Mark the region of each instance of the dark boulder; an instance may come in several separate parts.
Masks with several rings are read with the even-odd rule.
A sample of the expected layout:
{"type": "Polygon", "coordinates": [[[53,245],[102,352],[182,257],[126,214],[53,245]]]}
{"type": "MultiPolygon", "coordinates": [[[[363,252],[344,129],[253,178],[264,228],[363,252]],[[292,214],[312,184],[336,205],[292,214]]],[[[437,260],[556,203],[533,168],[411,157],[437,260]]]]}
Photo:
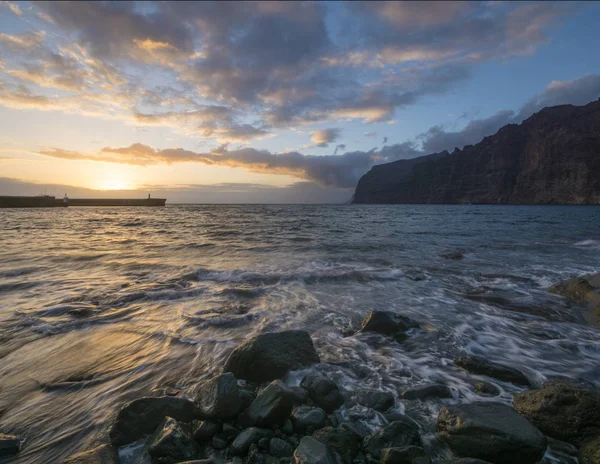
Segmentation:
{"type": "Polygon", "coordinates": [[[392,337],[400,341],[406,340],[406,331],[413,328],[420,328],[419,324],[407,317],[387,311],[370,311],[363,321],[361,326],[360,333],[373,332],[392,337]]]}
{"type": "Polygon", "coordinates": [[[305,406],[299,406],[292,411],[291,420],[295,431],[300,434],[305,434],[309,427],[313,427],[314,430],[324,427],[327,419],[327,413],[322,409],[317,407],[305,406]]]}
{"type": "Polygon", "coordinates": [[[222,431],[221,434],[226,440],[230,441],[234,438],[239,434],[239,430],[233,425],[228,423],[224,423],[222,427],[222,431]]]}
{"type": "Polygon", "coordinates": [[[161,397],[146,397],[134,400],[121,408],[109,432],[111,442],[118,447],[135,441],[154,432],[167,416],[183,422],[190,422],[200,414],[194,403],[186,399],[168,396],[161,397]]]}
{"type": "Polygon", "coordinates": [[[152,437],[149,444],[148,453],[152,458],[153,462],[169,464],[198,458],[201,450],[192,437],[188,425],[180,423],[171,417],[167,417],[162,425],[152,437]]]}
{"type": "Polygon", "coordinates": [[[530,380],[519,370],[505,365],[491,362],[483,358],[471,355],[461,356],[454,361],[456,365],[476,375],[483,375],[519,385],[531,386],[530,380]]]}
{"type": "Polygon", "coordinates": [[[64,464],[119,464],[118,449],[114,446],[107,444],[103,444],[91,450],[78,453],[70,457],[64,464]]]}
{"type": "Polygon", "coordinates": [[[225,373],[212,378],[206,381],[199,387],[196,398],[196,403],[203,418],[221,420],[225,420],[237,416],[241,408],[241,400],[236,379],[234,375],[230,373],[225,373]]]}
{"type": "Polygon", "coordinates": [[[348,428],[340,427],[335,428],[330,426],[320,429],[313,433],[312,437],[328,446],[331,449],[336,452],[348,463],[352,462],[357,455],[360,447],[361,437],[348,428]]]}
{"type": "Polygon", "coordinates": [[[521,392],[514,397],[514,406],[517,411],[526,417],[537,427],[548,436],[574,444],[580,444],[588,438],[600,434],[600,391],[581,383],[562,380],[545,383],[543,388],[521,392]]]}
{"type": "Polygon", "coordinates": [[[261,439],[266,438],[270,439],[273,434],[270,430],[255,427],[251,427],[242,431],[233,442],[230,449],[232,454],[235,456],[246,456],[252,444],[257,444],[261,439]]]}
{"type": "Polygon", "coordinates": [[[17,436],[0,433],[0,456],[3,456],[16,454],[20,451],[21,445],[21,440],[17,436]]]}
{"type": "Polygon", "coordinates": [[[238,378],[259,382],[264,382],[280,378],[286,375],[289,370],[297,369],[321,362],[315,349],[311,338],[307,331],[286,331],[284,332],[262,334],[253,338],[234,349],[230,355],[224,367],[224,372],[231,372],[238,378]]]}
{"type": "Polygon", "coordinates": [[[338,464],[338,459],[334,452],[323,443],[310,437],[304,437],[294,452],[293,459],[294,464],[338,464]]]}
{"type": "Polygon", "coordinates": [[[408,446],[422,446],[421,439],[416,423],[407,417],[403,419],[392,422],[374,433],[364,438],[363,443],[363,448],[365,452],[370,454],[374,459],[379,459],[383,449],[388,448],[400,448],[408,446]]]}
{"type": "Polygon", "coordinates": [[[395,403],[395,399],[392,393],[375,390],[362,389],[358,391],[355,397],[356,402],[361,405],[381,412],[386,411],[394,406],[395,403]]]}
{"type": "Polygon", "coordinates": [[[251,391],[243,389],[239,389],[239,393],[241,405],[240,409],[243,411],[244,410],[252,403],[255,398],[255,396],[251,391]]]}
{"type": "Polygon", "coordinates": [[[460,456],[482,459],[497,464],[534,464],[544,455],[547,445],[547,441],[543,434],[526,419],[510,407],[503,404],[486,402],[459,405],[443,406],[440,411],[437,422],[437,427],[440,434],[454,452],[460,456]]]}
{"type": "Polygon", "coordinates": [[[307,390],[311,400],[317,405],[329,413],[330,413],[344,404],[344,399],[335,383],[326,377],[314,375],[308,375],[301,381],[301,387],[307,390]]]}
{"type": "Polygon", "coordinates": [[[578,457],[579,464],[596,464],[600,463],[600,435],[587,441],[580,447],[578,457]]]}
{"type": "Polygon", "coordinates": [[[269,427],[279,426],[283,425],[293,409],[294,401],[294,394],[290,387],[281,381],[277,380],[272,382],[260,392],[252,403],[239,419],[240,424],[244,426],[249,426],[253,425],[269,427]]]}
{"type": "Polygon", "coordinates": [[[431,460],[426,454],[423,448],[415,446],[406,446],[408,447],[396,448],[386,448],[382,450],[381,457],[379,463],[382,464],[430,464],[431,460]]]}
{"type": "Polygon", "coordinates": [[[292,456],[294,451],[293,447],[288,443],[286,441],[279,438],[272,438],[269,443],[268,451],[270,455],[278,458],[286,458],[292,456]]]}
{"type": "Polygon", "coordinates": [[[221,427],[218,423],[206,420],[208,421],[200,421],[195,425],[193,433],[194,438],[198,443],[207,442],[211,441],[213,437],[220,431],[221,427]]]}
{"type": "Polygon", "coordinates": [[[402,393],[402,398],[405,400],[424,400],[432,398],[452,398],[452,392],[447,386],[439,384],[435,384],[433,385],[429,385],[413,389],[407,390],[402,393]]]}
{"type": "Polygon", "coordinates": [[[223,450],[227,448],[228,444],[227,440],[218,436],[214,436],[213,438],[212,436],[211,444],[214,449],[219,450],[223,450]]]}
{"type": "Polygon", "coordinates": [[[294,393],[294,399],[295,403],[300,404],[305,404],[308,402],[309,396],[307,391],[301,387],[291,387],[294,393]]]}

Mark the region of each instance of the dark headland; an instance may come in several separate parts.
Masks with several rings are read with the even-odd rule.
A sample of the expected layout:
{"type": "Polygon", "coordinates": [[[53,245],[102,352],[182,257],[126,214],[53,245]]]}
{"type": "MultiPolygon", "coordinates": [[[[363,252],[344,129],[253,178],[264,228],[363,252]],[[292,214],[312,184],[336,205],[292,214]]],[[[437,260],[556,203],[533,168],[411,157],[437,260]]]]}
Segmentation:
{"type": "Polygon", "coordinates": [[[476,145],[467,145],[462,150],[457,148],[451,153],[445,151],[407,160],[402,160],[375,166],[359,180],[352,203],[395,204],[600,204],[600,100],[583,106],[564,105],[544,108],[519,124],[510,124],[503,127],[494,135],[486,137],[476,145]]]}

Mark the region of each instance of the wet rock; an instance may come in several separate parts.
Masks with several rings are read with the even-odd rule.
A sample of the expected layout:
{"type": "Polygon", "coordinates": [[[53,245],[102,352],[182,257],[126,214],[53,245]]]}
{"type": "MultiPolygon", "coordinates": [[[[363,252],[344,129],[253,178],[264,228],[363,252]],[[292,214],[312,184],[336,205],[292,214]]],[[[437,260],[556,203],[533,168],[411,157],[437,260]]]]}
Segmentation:
{"type": "Polygon", "coordinates": [[[225,423],[222,427],[222,435],[225,439],[230,440],[234,438],[238,435],[239,431],[236,427],[231,424],[225,423]]]}
{"type": "Polygon", "coordinates": [[[544,455],[547,445],[547,441],[543,434],[524,417],[520,415],[513,409],[501,403],[481,403],[443,406],[440,411],[437,422],[437,427],[441,437],[447,442],[452,450],[460,456],[482,459],[497,464],[534,464],[544,455]]]}
{"type": "Polygon", "coordinates": [[[208,380],[199,387],[196,399],[196,403],[203,418],[212,419],[225,420],[237,416],[241,408],[241,401],[238,389],[237,381],[234,375],[229,373],[219,375],[208,380]]]}
{"type": "Polygon", "coordinates": [[[368,407],[381,412],[385,411],[393,407],[395,403],[395,399],[392,393],[375,390],[370,390],[364,389],[358,391],[355,397],[356,402],[361,405],[368,407]]]}
{"type": "Polygon", "coordinates": [[[408,390],[402,393],[402,398],[405,400],[424,400],[432,398],[452,398],[452,392],[447,386],[439,384],[434,384],[408,390]]]}
{"type": "Polygon", "coordinates": [[[548,436],[571,443],[580,444],[588,438],[600,434],[600,392],[592,387],[572,381],[559,380],[545,383],[542,389],[525,391],[514,396],[514,406],[517,411],[527,418],[537,427],[548,436]]]}
{"type": "Polygon", "coordinates": [[[240,417],[240,423],[245,426],[252,425],[271,427],[279,426],[283,425],[285,421],[291,413],[294,403],[294,393],[286,384],[278,380],[271,383],[258,394],[256,398],[244,413],[240,417]]]}
{"type": "Polygon", "coordinates": [[[211,441],[213,436],[220,432],[221,428],[219,424],[215,422],[209,421],[200,421],[194,426],[193,437],[199,443],[211,441]]]}
{"type": "Polygon", "coordinates": [[[240,401],[241,405],[240,406],[240,410],[244,410],[252,403],[255,398],[255,395],[251,392],[247,390],[243,389],[240,389],[239,392],[240,401]]]}
{"type": "Polygon", "coordinates": [[[326,377],[314,375],[308,375],[302,380],[301,385],[308,393],[311,400],[318,406],[330,413],[344,404],[344,399],[335,383],[326,377]]]}
{"type": "Polygon", "coordinates": [[[348,463],[353,461],[352,460],[357,456],[362,438],[351,430],[343,427],[325,427],[315,432],[312,436],[315,439],[323,443],[336,452],[348,463]]]}
{"type": "Polygon", "coordinates": [[[455,360],[456,365],[476,375],[483,375],[519,385],[531,386],[531,383],[527,377],[520,371],[514,368],[500,364],[491,362],[483,358],[471,355],[470,355],[460,357],[455,360]]]}
{"type": "Polygon", "coordinates": [[[463,253],[459,251],[451,251],[453,252],[449,252],[440,254],[440,258],[441,257],[448,260],[462,260],[464,257],[463,253]]]}
{"type": "Polygon", "coordinates": [[[154,462],[169,464],[193,459],[199,457],[200,449],[192,437],[189,428],[189,427],[168,416],[153,436],[150,441],[148,452],[154,462]]]}
{"type": "Polygon", "coordinates": [[[0,433],[0,456],[3,456],[16,454],[20,451],[21,445],[21,440],[17,436],[0,433]]]}
{"type": "Polygon", "coordinates": [[[491,464],[487,461],[484,461],[479,459],[469,458],[456,458],[458,459],[454,459],[441,461],[437,464],[491,464]]]}
{"type": "Polygon", "coordinates": [[[413,328],[420,328],[419,324],[407,317],[390,312],[384,311],[370,311],[363,321],[361,326],[360,333],[373,332],[396,338],[399,342],[405,340],[406,336],[405,332],[413,328]]]}
{"type": "Polygon", "coordinates": [[[281,428],[281,432],[288,436],[294,434],[293,425],[290,419],[286,419],[286,420],[281,428]]]}
{"type": "Polygon", "coordinates": [[[211,441],[212,447],[215,449],[219,450],[223,450],[228,447],[226,446],[228,445],[227,440],[217,436],[214,436],[211,441]]]}
{"type": "Polygon", "coordinates": [[[180,464],[215,464],[215,462],[213,459],[209,458],[207,459],[203,459],[188,461],[177,463],[180,464]]]}
{"type": "Polygon", "coordinates": [[[294,452],[293,459],[294,464],[339,464],[334,452],[323,443],[310,437],[304,437],[294,452]]]}
{"type": "Polygon", "coordinates": [[[264,451],[268,450],[270,439],[265,437],[259,440],[258,445],[259,449],[264,451]]]}
{"type": "Polygon", "coordinates": [[[475,391],[478,395],[486,397],[491,397],[500,395],[500,391],[498,387],[491,383],[482,381],[480,382],[475,382],[473,385],[475,391]]]}
{"type": "Polygon", "coordinates": [[[383,448],[400,448],[408,446],[422,446],[417,424],[406,416],[404,419],[392,422],[374,433],[364,438],[363,443],[363,449],[374,458],[379,459],[383,448]]]}
{"type": "Polygon", "coordinates": [[[579,277],[556,284],[549,289],[550,292],[569,298],[581,303],[587,302],[592,298],[595,293],[595,288],[584,278],[579,277]]]}
{"type": "Polygon", "coordinates": [[[431,460],[426,454],[423,448],[415,446],[406,446],[408,447],[396,448],[386,448],[382,451],[379,463],[382,464],[430,464],[431,460]]]}
{"type": "Polygon", "coordinates": [[[191,422],[194,418],[198,417],[199,413],[194,403],[186,399],[167,396],[161,397],[146,397],[138,399],[126,404],[118,413],[116,420],[111,427],[109,434],[111,442],[118,447],[135,441],[154,432],[159,425],[163,422],[166,416],[184,422],[191,422]]]}
{"type": "Polygon", "coordinates": [[[587,441],[580,447],[578,456],[579,464],[596,464],[600,463],[600,435],[587,441]]]}
{"type": "Polygon", "coordinates": [[[290,370],[302,368],[320,362],[319,356],[316,352],[310,335],[305,331],[286,331],[284,332],[262,334],[253,338],[234,349],[227,361],[224,368],[224,372],[231,372],[238,378],[259,382],[269,381],[283,377],[290,370]]]}
{"type": "Polygon", "coordinates": [[[272,438],[269,443],[268,450],[270,455],[280,458],[289,457],[293,455],[294,450],[292,446],[284,440],[277,438],[272,438]]]}
{"type": "Polygon", "coordinates": [[[323,409],[309,406],[302,406],[295,408],[292,412],[291,419],[294,429],[297,433],[304,434],[306,433],[308,428],[311,427],[316,430],[322,428],[325,424],[327,417],[327,415],[323,409]]]}
{"type": "Polygon", "coordinates": [[[294,393],[294,399],[295,403],[300,404],[304,404],[308,402],[309,397],[308,393],[304,388],[298,387],[291,387],[294,393]]]}
{"type": "Polygon", "coordinates": [[[371,432],[365,425],[358,421],[348,421],[342,423],[339,427],[344,429],[357,436],[363,439],[371,434],[371,432]]]}
{"type": "Polygon", "coordinates": [[[245,456],[248,452],[249,449],[252,444],[258,444],[259,441],[264,438],[271,438],[273,433],[269,430],[255,427],[251,427],[242,431],[236,438],[231,445],[231,453],[235,456],[245,456]]]}

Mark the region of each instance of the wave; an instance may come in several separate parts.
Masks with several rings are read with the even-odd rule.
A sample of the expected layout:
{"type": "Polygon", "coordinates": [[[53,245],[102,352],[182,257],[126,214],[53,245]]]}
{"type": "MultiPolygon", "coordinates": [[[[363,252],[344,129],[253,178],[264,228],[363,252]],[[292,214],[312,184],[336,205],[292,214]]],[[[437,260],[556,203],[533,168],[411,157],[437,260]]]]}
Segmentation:
{"type": "Polygon", "coordinates": [[[596,240],[589,239],[587,240],[580,241],[575,243],[574,246],[584,246],[582,247],[589,246],[595,247],[599,245],[600,245],[600,241],[596,240]]]}

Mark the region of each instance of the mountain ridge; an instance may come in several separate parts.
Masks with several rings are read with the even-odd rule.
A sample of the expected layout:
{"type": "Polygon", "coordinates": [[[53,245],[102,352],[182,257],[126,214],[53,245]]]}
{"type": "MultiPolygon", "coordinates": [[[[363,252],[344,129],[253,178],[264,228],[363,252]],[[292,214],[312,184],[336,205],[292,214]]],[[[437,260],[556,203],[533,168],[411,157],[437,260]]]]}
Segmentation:
{"type": "Polygon", "coordinates": [[[494,134],[483,138],[479,143],[454,149],[452,153],[447,151],[375,166],[358,181],[352,203],[365,204],[373,203],[459,204],[600,204],[600,99],[583,106],[562,105],[543,108],[519,124],[506,124],[494,134]]]}

